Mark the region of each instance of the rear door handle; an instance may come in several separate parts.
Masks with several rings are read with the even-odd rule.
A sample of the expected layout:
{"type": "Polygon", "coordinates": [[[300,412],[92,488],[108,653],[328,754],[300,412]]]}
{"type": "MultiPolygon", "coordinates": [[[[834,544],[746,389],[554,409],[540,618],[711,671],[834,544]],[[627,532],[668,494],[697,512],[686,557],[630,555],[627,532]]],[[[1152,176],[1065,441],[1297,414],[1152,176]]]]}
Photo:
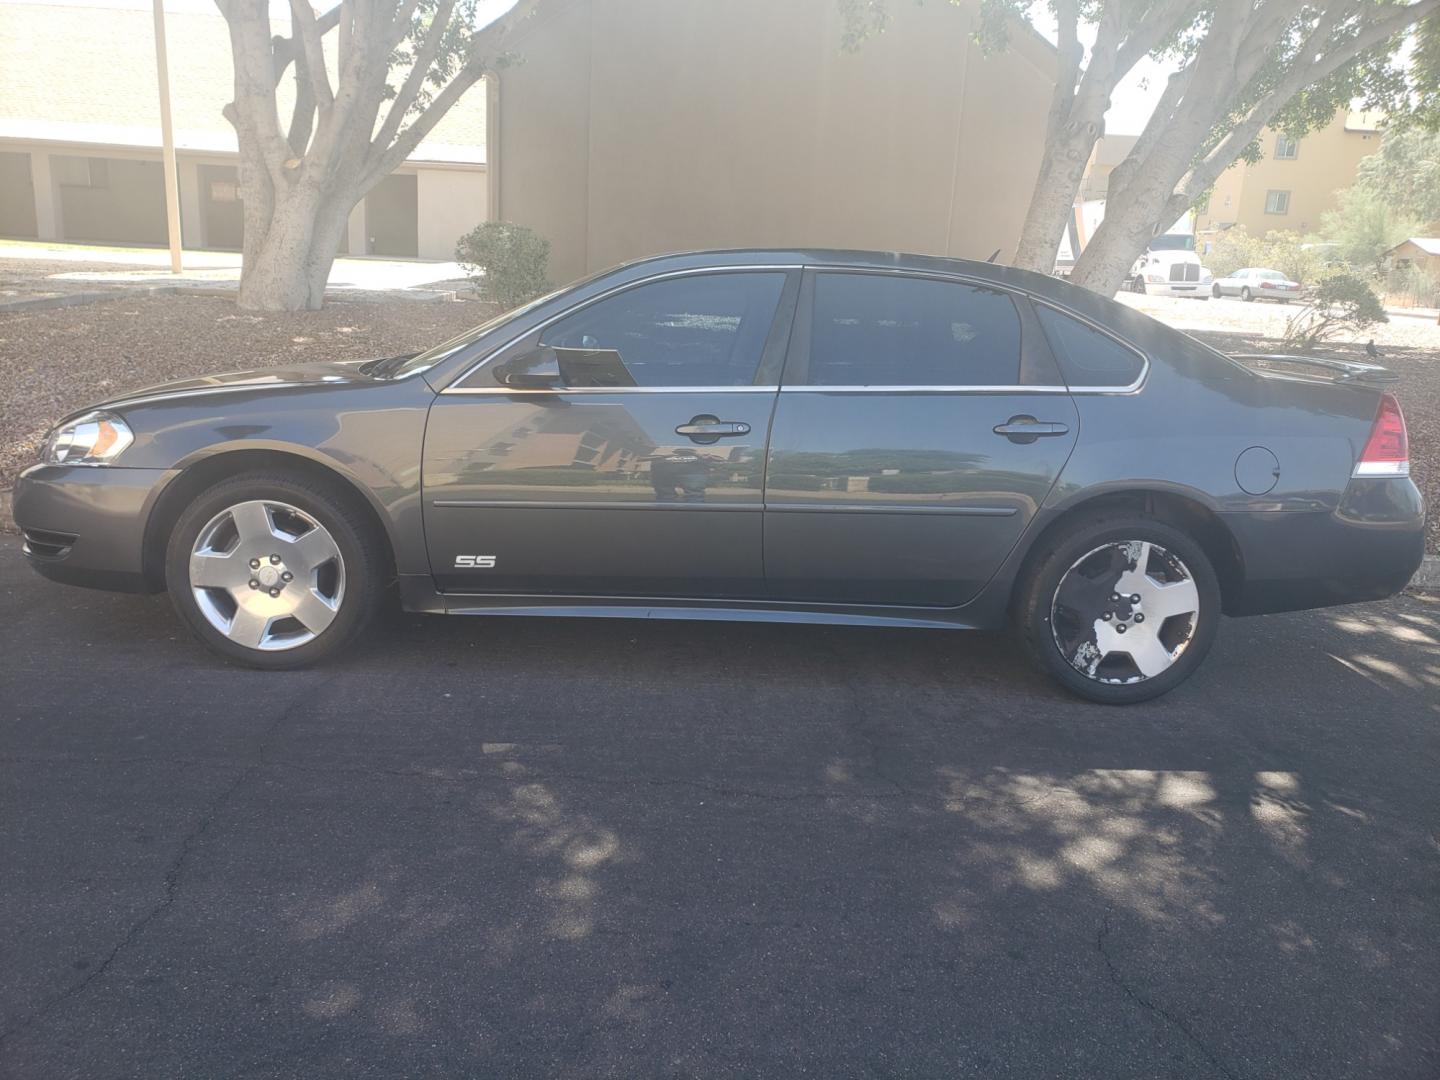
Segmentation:
{"type": "Polygon", "coordinates": [[[1005,437],[1016,443],[1030,443],[1039,438],[1064,436],[1070,432],[1066,424],[1055,422],[1042,422],[1031,416],[1025,415],[1012,416],[1005,424],[996,425],[993,429],[994,433],[1005,437]]]}

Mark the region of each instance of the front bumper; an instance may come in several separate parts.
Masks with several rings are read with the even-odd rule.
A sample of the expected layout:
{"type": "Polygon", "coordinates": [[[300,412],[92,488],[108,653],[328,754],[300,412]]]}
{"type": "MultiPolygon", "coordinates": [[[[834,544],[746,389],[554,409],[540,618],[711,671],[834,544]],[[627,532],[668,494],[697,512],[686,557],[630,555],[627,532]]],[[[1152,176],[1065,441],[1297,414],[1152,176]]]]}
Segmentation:
{"type": "Polygon", "coordinates": [[[1212,282],[1175,282],[1169,281],[1155,282],[1145,281],[1145,291],[1147,295],[1158,296],[1187,297],[1209,297],[1212,292],[1212,282]]]}
{"type": "Polygon", "coordinates": [[[88,587],[135,592],[155,592],[158,586],[146,575],[144,534],[149,512],[170,474],[167,470],[93,466],[35,465],[20,475],[13,492],[13,515],[19,528],[27,561],[41,574],[55,581],[88,587]]]}
{"type": "Polygon", "coordinates": [[[1352,480],[1335,512],[1241,512],[1221,515],[1239,546],[1244,566],[1243,580],[1227,592],[1225,610],[1229,615],[1249,615],[1314,608],[1386,598],[1404,590],[1423,560],[1425,540],[1423,502],[1417,486],[1408,478],[1363,478],[1352,480]]]}

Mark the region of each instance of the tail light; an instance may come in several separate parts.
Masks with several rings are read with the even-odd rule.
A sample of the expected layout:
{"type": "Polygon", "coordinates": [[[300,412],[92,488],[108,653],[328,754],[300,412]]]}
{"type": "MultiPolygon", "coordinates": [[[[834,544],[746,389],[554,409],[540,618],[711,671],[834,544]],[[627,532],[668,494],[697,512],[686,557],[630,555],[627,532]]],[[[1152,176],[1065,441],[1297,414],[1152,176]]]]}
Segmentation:
{"type": "Polygon", "coordinates": [[[1407,429],[1399,403],[1391,393],[1383,393],[1368,439],[1353,472],[1354,477],[1408,476],[1410,472],[1407,429]]]}
{"type": "Polygon", "coordinates": [[[1273,282],[1267,280],[1261,282],[1261,288],[1272,288],[1276,287],[1273,282]]]}

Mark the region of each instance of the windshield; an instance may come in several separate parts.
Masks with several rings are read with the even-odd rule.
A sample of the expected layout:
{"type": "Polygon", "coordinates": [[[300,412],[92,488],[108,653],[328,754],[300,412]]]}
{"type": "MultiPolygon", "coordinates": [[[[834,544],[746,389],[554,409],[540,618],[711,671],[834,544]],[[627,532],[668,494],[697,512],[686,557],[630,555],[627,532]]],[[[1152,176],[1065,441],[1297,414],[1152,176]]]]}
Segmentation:
{"type": "Polygon", "coordinates": [[[1193,235],[1187,234],[1164,234],[1153,238],[1149,244],[1149,250],[1154,251],[1170,250],[1179,251],[1195,251],[1195,240],[1193,235]]]}
{"type": "Polygon", "coordinates": [[[404,360],[396,366],[387,365],[382,371],[372,372],[390,378],[398,378],[424,371],[447,359],[488,333],[531,311],[573,287],[567,286],[546,294],[519,307],[505,312],[429,350],[404,360]]]}

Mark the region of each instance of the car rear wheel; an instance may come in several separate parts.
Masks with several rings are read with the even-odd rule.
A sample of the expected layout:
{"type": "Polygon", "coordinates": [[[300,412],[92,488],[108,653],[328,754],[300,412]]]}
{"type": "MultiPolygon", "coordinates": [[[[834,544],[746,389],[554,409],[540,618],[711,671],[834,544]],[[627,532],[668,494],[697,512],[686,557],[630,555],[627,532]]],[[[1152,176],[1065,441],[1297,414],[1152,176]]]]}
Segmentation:
{"type": "Polygon", "coordinates": [[[1077,695],[1104,704],[1129,704],[1154,698],[1178,686],[1198,667],[1213,642],[1220,613],[1220,592],[1215,572],[1200,545],[1174,527],[1140,514],[1094,516],[1077,522],[1047,541],[1032,563],[1017,598],[1016,623],[1025,651],[1039,667],[1077,695]]]}
{"type": "Polygon", "coordinates": [[[345,646],[373,616],[383,585],[383,553],[372,524],[345,499],[313,480],[270,473],[249,473],[221,481],[201,494],[180,516],[169,540],[166,562],[167,587],[178,613],[203,642],[227,659],[262,669],[287,669],[314,663],[345,646]]]}

